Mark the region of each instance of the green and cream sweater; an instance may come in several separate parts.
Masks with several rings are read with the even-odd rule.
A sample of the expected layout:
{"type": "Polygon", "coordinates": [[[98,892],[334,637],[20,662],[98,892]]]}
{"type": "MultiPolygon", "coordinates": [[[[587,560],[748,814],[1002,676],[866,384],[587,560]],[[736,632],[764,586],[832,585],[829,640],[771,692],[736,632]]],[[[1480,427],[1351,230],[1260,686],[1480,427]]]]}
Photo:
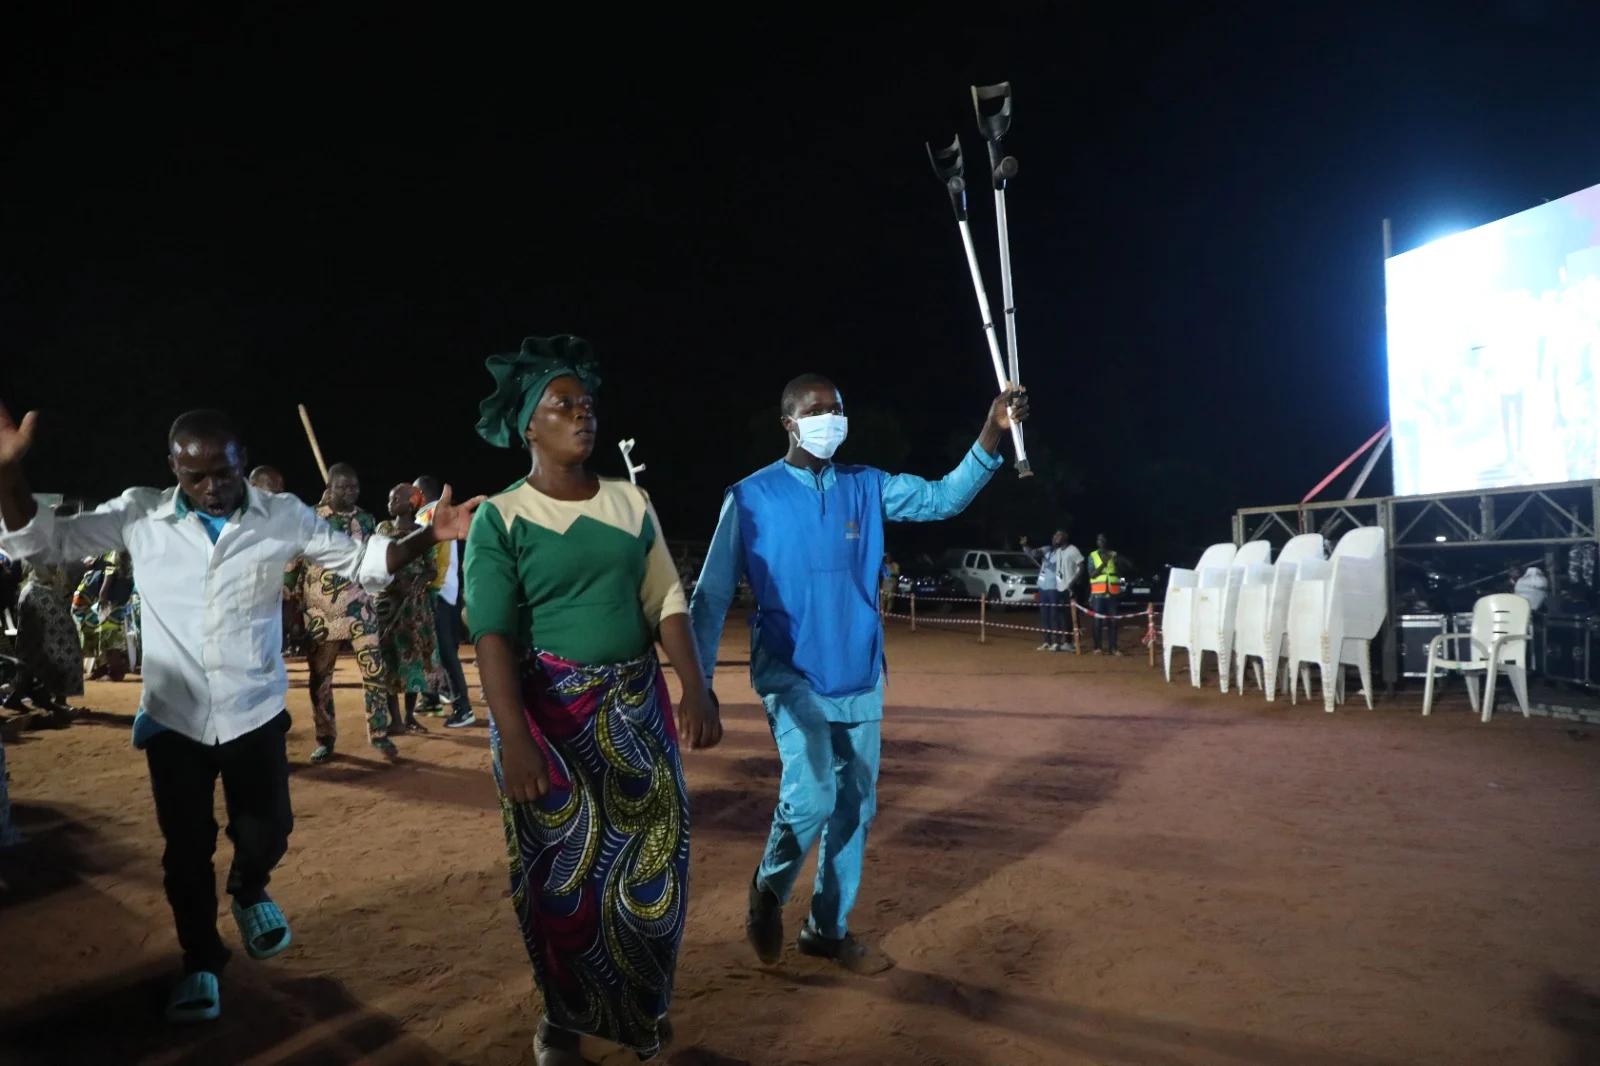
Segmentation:
{"type": "Polygon", "coordinates": [[[467,621],[474,642],[486,634],[502,634],[521,645],[589,666],[635,659],[653,644],[662,618],[687,613],[687,603],[648,495],[625,480],[601,478],[598,494],[588,501],[562,501],[543,494],[523,481],[484,502],[474,517],[466,544],[463,578],[467,621]]]}

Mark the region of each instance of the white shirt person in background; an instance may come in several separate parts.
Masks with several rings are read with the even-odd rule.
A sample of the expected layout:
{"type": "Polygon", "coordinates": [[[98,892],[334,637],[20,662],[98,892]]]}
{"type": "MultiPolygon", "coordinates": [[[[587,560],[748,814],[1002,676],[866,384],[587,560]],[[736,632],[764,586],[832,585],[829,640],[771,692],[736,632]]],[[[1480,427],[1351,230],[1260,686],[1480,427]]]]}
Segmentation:
{"type": "Polygon", "coordinates": [[[1068,605],[1071,586],[1083,565],[1083,554],[1068,542],[1067,529],[1058,529],[1053,535],[1050,547],[1039,549],[1030,547],[1026,537],[1020,540],[1021,548],[1041,566],[1037,583],[1040,606],[1040,626],[1044,641],[1038,651],[1072,651],[1073,647],[1067,638],[1073,627],[1068,605]]]}
{"type": "Polygon", "coordinates": [[[184,955],[185,977],[168,1000],[166,1016],[176,1022],[212,1020],[221,1012],[218,976],[229,958],[216,927],[214,788],[221,776],[235,854],[227,883],[242,941],[252,958],[269,958],[288,948],[292,936],[283,915],[265,892],[272,871],[285,852],[293,824],[285,747],[287,674],[281,655],[283,572],[288,561],[301,556],[377,591],[398,570],[442,540],[463,539],[479,498],[455,508],[445,488],[432,524],[400,540],[375,536],[360,544],[336,532],[293,496],[268,494],[245,483],[246,453],[236,429],[220,411],[193,411],[177,418],[168,435],[168,461],[178,485],[169,489],[135,488],[91,512],[60,519],[35,505],[21,463],[33,444],[36,414],[31,412],[17,425],[0,406],[0,548],[16,557],[42,563],[128,550],[139,575],[144,646],[143,701],[134,726],[134,745],[146,751],[158,822],[165,840],[165,888],[184,955]]]}
{"type": "Polygon", "coordinates": [[[1513,567],[1511,572],[1514,584],[1514,592],[1528,600],[1533,610],[1541,610],[1548,595],[1549,581],[1537,566],[1529,566],[1525,569],[1513,567]]]}

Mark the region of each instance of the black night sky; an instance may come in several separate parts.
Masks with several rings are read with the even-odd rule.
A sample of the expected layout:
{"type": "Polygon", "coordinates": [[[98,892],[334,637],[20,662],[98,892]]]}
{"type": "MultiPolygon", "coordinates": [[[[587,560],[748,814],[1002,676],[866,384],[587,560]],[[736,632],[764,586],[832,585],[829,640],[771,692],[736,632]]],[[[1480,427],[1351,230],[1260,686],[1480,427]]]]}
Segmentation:
{"type": "MultiPolygon", "coordinates": [[[[433,472],[465,491],[496,491],[525,471],[523,455],[492,450],[473,435],[485,357],[536,333],[577,332],[595,344],[603,371],[601,473],[622,472],[614,441],[632,435],[671,539],[708,538],[722,489],[782,447],[772,423],[781,384],[803,370],[835,377],[855,422],[845,457],[936,476],[949,467],[952,438],[971,438],[995,389],[955,228],[921,145],[957,134],[980,157],[968,86],[1010,78],[1017,97],[1010,147],[1022,164],[1009,196],[1022,368],[1035,408],[1027,433],[1041,476],[1020,484],[1008,469],[958,529],[897,531],[906,547],[1041,535],[1070,511],[1080,545],[1105,527],[1129,553],[1175,554],[1223,538],[1234,506],[1294,501],[1386,421],[1380,219],[1394,218],[1396,252],[1600,182],[1600,27],[1592,3],[1243,4],[1235,14],[1176,15],[1158,6],[971,6],[897,21],[804,7],[716,19],[683,11],[558,23],[549,13],[408,20],[390,13],[241,16],[231,11],[163,23],[71,5],[6,21],[4,44],[0,399],[45,415],[31,469],[36,490],[103,498],[132,483],[167,484],[161,440],[170,418],[190,406],[224,406],[244,423],[254,461],[278,464],[306,500],[321,488],[294,407],[308,404],[328,459],[356,464],[371,508],[394,482],[433,472]]],[[[999,292],[990,194],[979,183],[971,206],[990,291],[999,292]]]]}

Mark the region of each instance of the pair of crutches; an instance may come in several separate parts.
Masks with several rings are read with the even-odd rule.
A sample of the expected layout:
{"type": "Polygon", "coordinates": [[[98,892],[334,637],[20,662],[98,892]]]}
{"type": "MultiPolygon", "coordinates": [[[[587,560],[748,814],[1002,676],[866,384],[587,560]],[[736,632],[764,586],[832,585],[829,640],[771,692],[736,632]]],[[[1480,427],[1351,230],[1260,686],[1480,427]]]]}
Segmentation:
{"type": "MultiPolygon", "coordinates": [[[[994,192],[1007,346],[1007,356],[1003,360],[968,221],[963,155],[959,135],[943,150],[927,145],[928,156],[936,174],[947,190],[962,240],[999,388],[1021,387],[1015,329],[1015,313],[1005,195],[1008,180],[1017,174],[1017,160],[1005,152],[1003,140],[1011,125],[1012,97],[1009,81],[997,85],[971,87],[979,131],[988,144],[991,183],[994,192]]],[[[1032,475],[1025,449],[1021,425],[1013,421],[1011,429],[1019,478],[1032,475]]]]}

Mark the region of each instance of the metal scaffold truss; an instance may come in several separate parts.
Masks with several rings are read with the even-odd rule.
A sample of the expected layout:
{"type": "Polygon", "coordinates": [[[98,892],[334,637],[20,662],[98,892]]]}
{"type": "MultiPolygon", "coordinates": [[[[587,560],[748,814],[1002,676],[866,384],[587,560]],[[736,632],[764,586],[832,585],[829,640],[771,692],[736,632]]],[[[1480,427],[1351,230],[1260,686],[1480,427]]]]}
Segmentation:
{"type": "Polygon", "coordinates": [[[1385,530],[1389,550],[1387,612],[1382,650],[1382,677],[1391,689],[1398,676],[1397,627],[1400,612],[1396,600],[1395,559],[1403,553],[1479,547],[1541,549],[1549,553],[1566,546],[1600,543],[1600,480],[1508,488],[1472,490],[1428,495],[1335,500],[1239,509],[1232,520],[1235,545],[1265,538],[1278,546],[1300,533],[1322,533],[1331,548],[1348,529],[1375,526],[1385,530]]]}

